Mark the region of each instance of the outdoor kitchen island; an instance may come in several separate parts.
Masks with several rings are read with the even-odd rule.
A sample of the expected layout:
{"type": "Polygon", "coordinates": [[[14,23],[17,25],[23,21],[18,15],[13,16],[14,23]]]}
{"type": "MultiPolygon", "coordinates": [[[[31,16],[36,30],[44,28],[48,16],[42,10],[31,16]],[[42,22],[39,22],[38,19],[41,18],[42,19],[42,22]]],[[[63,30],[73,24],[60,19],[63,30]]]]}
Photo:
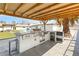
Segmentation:
{"type": "MultiPolygon", "coordinates": [[[[38,45],[39,45],[47,41],[47,40],[50,40],[51,41],[51,33],[55,33],[55,38],[54,38],[54,42],[57,42],[57,39],[56,39],[56,32],[43,32],[41,31],[41,32],[33,32],[33,33],[17,33],[16,36],[18,40],[18,51],[19,51],[19,53],[22,53],[23,52],[38,45]]],[[[63,41],[63,35],[61,36],[61,43],[63,41]]],[[[63,33],[62,33],[63,34],[63,33]]]]}

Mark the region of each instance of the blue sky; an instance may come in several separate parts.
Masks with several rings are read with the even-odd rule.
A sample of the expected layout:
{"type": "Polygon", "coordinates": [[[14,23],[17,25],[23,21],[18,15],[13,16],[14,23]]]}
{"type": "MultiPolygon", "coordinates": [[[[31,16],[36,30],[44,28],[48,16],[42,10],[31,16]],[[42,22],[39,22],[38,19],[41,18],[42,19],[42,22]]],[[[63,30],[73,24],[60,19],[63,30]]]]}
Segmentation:
{"type": "MultiPolygon", "coordinates": [[[[12,21],[16,21],[16,23],[21,23],[22,21],[26,23],[29,23],[27,22],[32,23],[37,23],[35,24],[41,23],[39,21],[28,19],[16,17],[5,15],[0,15],[0,21],[4,21],[8,23],[12,23],[12,21]]],[[[56,21],[52,20],[47,23],[56,23],[56,21]]]]}

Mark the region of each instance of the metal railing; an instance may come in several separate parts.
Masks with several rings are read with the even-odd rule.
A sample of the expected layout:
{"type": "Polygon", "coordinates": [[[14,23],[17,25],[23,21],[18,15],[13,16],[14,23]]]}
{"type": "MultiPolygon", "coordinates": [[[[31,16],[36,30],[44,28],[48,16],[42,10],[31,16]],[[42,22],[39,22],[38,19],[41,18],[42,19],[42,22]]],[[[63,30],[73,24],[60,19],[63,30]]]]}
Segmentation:
{"type": "Polygon", "coordinates": [[[0,56],[7,56],[12,55],[12,54],[15,50],[17,54],[18,51],[17,49],[18,47],[18,40],[15,38],[8,38],[10,39],[6,39],[0,40],[0,56]],[[14,50],[14,51],[13,52],[13,50],[14,50]]]}
{"type": "Polygon", "coordinates": [[[15,54],[19,53],[18,48],[18,39],[13,39],[15,40],[10,40],[9,43],[9,53],[10,57],[11,55],[15,55],[15,54]]]}

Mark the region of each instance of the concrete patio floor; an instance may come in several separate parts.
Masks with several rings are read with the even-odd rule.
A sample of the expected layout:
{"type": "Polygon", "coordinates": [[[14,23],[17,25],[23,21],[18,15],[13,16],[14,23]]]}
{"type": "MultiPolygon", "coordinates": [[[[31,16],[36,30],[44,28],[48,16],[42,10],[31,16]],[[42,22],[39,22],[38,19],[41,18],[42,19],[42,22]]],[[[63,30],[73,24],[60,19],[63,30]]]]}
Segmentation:
{"type": "Polygon", "coordinates": [[[74,56],[79,56],[79,29],[77,35],[76,40],[73,40],[76,42],[72,42],[75,44],[73,55],[74,56]]]}
{"type": "Polygon", "coordinates": [[[52,41],[49,40],[39,45],[28,50],[18,55],[21,56],[40,56],[44,54],[46,52],[51,48],[54,46],[55,46],[56,43],[52,41]]]}
{"type": "MultiPolygon", "coordinates": [[[[79,49],[78,50],[76,50],[77,48],[75,48],[75,46],[79,46],[74,43],[77,41],[79,43],[78,41],[79,41],[79,39],[77,39],[79,32],[78,29],[72,29],[70,31],[72,36],[71,38],[64,38],[64,40],[63,43],[57,43],[54,47],[51,48],[50,50],[46,52],[45,54],[43,54],[43,56],[73,56],[73,55],[76,55],[76,53],[73,52],[76,50],[76,51],[79,51],[79,49]]],[[[79,54],[77,54],[78,56],[79,54]]],[[[77,52],[78,53],[78,52],[77,52]]]]}

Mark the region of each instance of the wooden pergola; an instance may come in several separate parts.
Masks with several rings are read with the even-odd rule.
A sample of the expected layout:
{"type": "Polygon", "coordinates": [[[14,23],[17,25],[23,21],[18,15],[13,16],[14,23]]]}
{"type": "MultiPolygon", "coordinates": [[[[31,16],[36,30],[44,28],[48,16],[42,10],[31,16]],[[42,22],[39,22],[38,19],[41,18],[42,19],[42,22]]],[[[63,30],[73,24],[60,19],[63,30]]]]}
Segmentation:
{"type": "Polygon", "coordinates": [[[74,24],[74,21],[77,20],[77,19],[79,15],[79,3],[0,3],[0,14],[3,14],[13,16],[25,18],[30,19],[43,21],[44,25],[46,24],[47,20],[49,20],[53,18],[55,18],[58,22],[59,24],[63,24],[63,26],[64,30],[63,28],[65,34],[66,33],[69,31],[69,22],[72,24],[74,24]]]}

